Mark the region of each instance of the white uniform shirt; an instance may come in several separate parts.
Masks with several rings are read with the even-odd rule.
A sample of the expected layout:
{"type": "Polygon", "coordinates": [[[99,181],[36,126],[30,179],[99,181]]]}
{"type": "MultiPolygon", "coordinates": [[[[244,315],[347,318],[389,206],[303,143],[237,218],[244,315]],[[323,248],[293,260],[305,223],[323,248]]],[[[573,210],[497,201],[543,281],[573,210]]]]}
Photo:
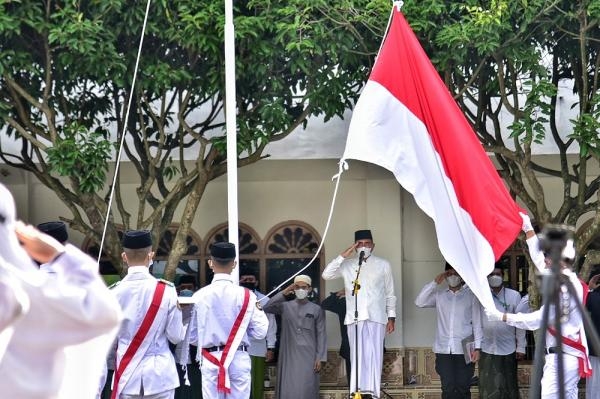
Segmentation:
{"type": "MultiPolygon", "coordinates": [[[[94,397],[104,360],[121,317],[120,307],[98,274],[96,261],[72,245],[66,245],[66,252],[57,257],[51,264],[56,273],[50,276],[37,270],[28,271],[21,269],[18,274],[22,287],[28,298],[29,310],[12,325],[14,332],[0,361],[0,395],[4,398],[33,399],[46,399],[59,397],[59,390],[64,379],[69,384],[83,384],[79,390],[79,398],[86,399],[94,397]],[[93,371],[93,375],[80,376],[76,375],[63,375],[66,361],[64,350],[67,346],[81,344],[92,339],[97,340],[96,351],[88,354],[86,370],[93,371]]],[[[2,314],[8,314],[7,303],[2,303],[2,314]]]]}
{"type": "MultiPolygon", "coordinates": [[[[587,343],[583,327],[582,315],[578,308],[575,299],[568,295],[568,300],[565,304],[565,309],[568,313],[567,320],[561,323],[562,335],[576,341],[581,337],[583,345],[587,348],[587,343]]],[[[541,327],[544,305],[539,310],[529,313],[507,314],[506,324],[520,328],[530,330],[535,330],[541,327]]],[[[572,284],[580,301],[582,301],[583,295],[583,288],[581,283],[575,273],[568,269],[563,269],[562,273],[568,277],[572,284]]],[[[557,339],[551,334],[546,331],[546,348],[557,347],[557,339]]],[[[548,319],[549,325],[555,327],[555,310],[553,304],[549,310],[549,317],[548,319]]],[[[567,345],[563,345],[564,352],[577,356],[578,352],[567,345]]]]}
{"type": "Polygon", "coordinates": [[[364,261],[360,270],[359,281],[360,287],[357,297],[352,295],[353,287],[353,282],[356,278],[358,267],[358,258],[345,258],[340,255],[327,265],[322,274],[324,281],[343,277],[346,294],[346,316],[344,322],[347,325],[355,322],[355,301],[358,297],[357,307],[358,311],[358,321],[368,320],[386,325],[389,317],[396,317],[396,298],[394,292],[394,283],[391,267],[388,261],[372,255],[364,261]]]}
{"type": "Polygon", "coordinates": [[[416,306],[423,308],[430,307],[435,307],[437,312],[437,331],[433,349],[433,353],[448,354],[463,354],[462,340],[473,333],[475,348],[481,348],[482,336],[482,328],[480,304],[469,288],[465,285],[453,293],[445,284],[438,285],[434,280],[423,287],[415,301],[416,306]]]}
{"type": "MultiPolygon", "coordinates": [[[[526,342],[525,335],[525,330],[515,328],[501,321],[489,321],[484,312],[484,308],[481,307],[482,314],[481,317],[483,329],[483,338],[481,348],[484,353],[495,355],[507,355],[515,352],[525,353],[526,342]]],[[[492,291],[495,306],[499,311],[509,313],[516,313],[521,297],[518,292],[509,288],[503,287],[497,294],[492,291]]]]}
{"type": "MultiPolygon", "coordinates": [[[[177,294],[175,288],[169,284],[165,289],[159,310],[143,342],[150,340],[150,345],[142,360],[120,392],[122,394],[139,395],[143,386],[144,395],[151,395],[177,388],[180,384],[174,357],[169,347],[169,341],[177,345],[184,337],[184,332],[181,312],[177,305],[177,294]]],[[[147,266],[129,266],[127,276],[117,285],[112,290],[121,305],[124,315],[124,320],[118,334],[117,361],[118,365],[139,328],[151,304],[157,283],[157,279],[150,274],[147,266]]]]}
{"type": "MultiPolygon", "coordinates": [[[[265,357],[266,355],[267,349],[271,349],[275,348],[276,342],[276,336],[277,326],[275,316],[274,314],[266,313],[269,325],[268,327],[266,339],[260,339],[249,338],[250,344],[248,350],[249,356],[265,357]]],[[[258,301],[259,301],[266,296],[258,291],[256,289],[254,292],[258,301]]],[[[263,307],[269,299],[264,299],[266,300],[259,302],[263,307]]]]}
{"type": "MultiPolygon", "coordinates": [[[[194,314],[190,323],[190,343],[198,345],[197,360],[201,362],[203,358],[201,348],[206,348],[225,345],[229,336],[232,327],[242,307],[245,288],[234,284],[230,274],[216,273],[211,283],[194,293],[194,314]]],[[[249,346],[249,337],[257,339],[265,339],[269,325],[266,314],[256,307],[256,295],[250,291],[250,299],[247,312],[251,312],[250,321],[240,344],[249,346]]]]}

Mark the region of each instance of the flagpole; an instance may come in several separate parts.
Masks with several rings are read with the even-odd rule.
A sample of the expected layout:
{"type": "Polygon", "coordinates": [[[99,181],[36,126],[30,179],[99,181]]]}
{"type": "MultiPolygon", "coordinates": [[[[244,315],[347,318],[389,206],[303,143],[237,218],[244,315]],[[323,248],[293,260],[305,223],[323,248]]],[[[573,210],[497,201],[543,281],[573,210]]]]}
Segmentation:
{"type": "MultiPolygon", "coordinates": [[[[235,59],[235,45],[234,38],[235,32],[233,20],[233,7],[232,0],[225,0],[225,28],[224,32],[225,70],[225,105],[227,148],[227,183],[228,205],[228,240],[236,246],[236,258],[239,264],[238,216],[237,165],[237,137],[236,114],[235,59]]],[[[232,275],[236,284],[239,280],[239,268],[235,268],[232,275]]]]}

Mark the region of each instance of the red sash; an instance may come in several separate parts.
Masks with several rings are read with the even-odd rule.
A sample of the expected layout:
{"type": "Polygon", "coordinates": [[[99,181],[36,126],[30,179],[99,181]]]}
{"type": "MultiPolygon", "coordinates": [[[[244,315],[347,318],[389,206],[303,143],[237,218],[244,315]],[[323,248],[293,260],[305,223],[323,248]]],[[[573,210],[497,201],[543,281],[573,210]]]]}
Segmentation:
{"type": "Polygon", "coordinates": [[[151,303],[149,308],[139,328],[118,365],[117,369],[115,373],[112,392],[111,399],[117,399],[119,381],[123,373],[136,353],[146,336],[152,325],[160,306],[166,285],[166,283],[159,280],[157,283],[151,303]]]}
{"type": "Polygon", "coordinates": [[[248,289],[244,289],[244,300],[240,311],[236,318],[228,337],[224,350],[222,351],[220,359],[218,359],[205,349],[202,349],[202,355],[213,364],[219,367],[218,376],[217,390],[226,393],[230,393],[230,389],[226,385],[226,370],[224,366],[225,361],[230,351],[232,343],[239,329],[249,304],[250,293],[248,289]]]}
{"type": "MultiPolygon", "coordinates": [[[[588,377],[592,375],[592,369],[591,369],[587,353],[587,349],[585,347],[582,343],[581,336],[581,332],[580,332],[578,341],[576,341],[567,337],[561,336],[563,343],[579,352],[582,356],[577,356],[579,361],[579,373],[580,377],[584,378],[588,377]]],[[[552,335],[556,337],[558,332],[552,327],[548,327],[548,332],[552,335]]]]}

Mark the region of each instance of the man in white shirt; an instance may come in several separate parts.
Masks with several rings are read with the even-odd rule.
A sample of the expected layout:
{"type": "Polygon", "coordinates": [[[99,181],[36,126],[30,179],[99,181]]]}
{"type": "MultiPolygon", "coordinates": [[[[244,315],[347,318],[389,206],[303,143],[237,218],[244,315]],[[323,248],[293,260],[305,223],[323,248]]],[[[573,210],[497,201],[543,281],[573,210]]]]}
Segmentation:
{"type": "Polygon", "coordinates": [[[145,230],[126,231],[123,237],[123,260],[127,265],[127,275],[119,282],[112,286],[112,291],[121,305],[125,318],[117,337],[116,360],[112,398],[127,399],[149,398],[156,399],[172,399],[179,382],[175,359],[169,347],[169,342],[176,344],[183,340],[184,334],[181,311],[178,305],[177,291],[172,283],[156,279],[148,270],[154,255],[150,232],[145,230]]]}
{"type": "Polygon", "coordinates": [[[250,394],[251,383],[250,379],[251,365],[248,349],[250,338],[262,339],[266,337],[269,324],[266,314],[256,304],[256,295],[249,290],[233,284],[231,273],[236,266],[236,251],[233,243],[219,242],[211,245],[209,265],[215,274],[211,284],[202,288],[193,295],[194,311],[190,325],[190,343],[198,346],[197,359],[201,365],[203,397],[213,399],[247,399],[250,394]]]}
{"type": "MultiPolygon", "coordinates": [[[[517,329],[499,321],[489,321],[486,317],[482,317],[483,337],[479,362],[479,394],[481,398],[519,399],[517,368],[517,361],[524,358],[526,345],[525,330],[517,329]]],[[[522,296],[516,291],[503,286],[504,274],[501,265],[497,264],[488,278],[495,306],[499,311],[512,313],[516,313],[522,296]]]]}
{"type": "MultiPolygon", "coordinates": [[[[274,314],[266,313],[269,324],[266,339],[256,339],[250,338],[250,344],[248,350],[251,360],[251,399],[263,399],[264,395],[265,362],[270,362],[274,360],[274,350],[276,343],[277,324],[274,314]]],[[[269,299],[267,298],[261,302],[265,295],[258,291],[259,280],[257,278],[256,273],[247,267],[240,271],[239,280],[240,286],[247,288],[255,294],[258,301],[263,307],[269,299]]]]}
{"type": "Polygon", "coordinates": [[[350,392],[356,392],[367,393],[362,398],[371,396],[380,397],[381,374],[383,363],[383,350],[385,333],[390,334],[395,330],[396,304],[396,298],[394,292],[394,282],[390,264],[387,260],[371,255],[375,245],[370,230],[359,230],[355,232],[354,243],[326,266],[322,274],[324,281],[343,277],[346,294],[346,315],[345,319],[350,347],[351,365],[350,392]]]}
{"type": "MultiPolygon", "coordinates": [[[[576,399],[578,395],[578,384],[580,377],[586,377],[590,372],[590,366],[588,356],[587,342],[583,326],[582,315],[578,308],[576,300],[568,293],[565,286],[560,296],[560,305],[564,320],[561,319],[562,346],[564,370],[564,384],[563,388],[567,399],[576,399]]],[[[553,305],[549,308],[548,317],[548,328],[546,332],[545,364],[541,384],[541,396],[545,399],[560,398],[560,389],[558,375],[558,353],[560,349],[557,345],[556,335],[560,333],[555,330],[556,309],[553,305]]],[[[523,329],[534,330],[541,328],[544,306],[538,310],[530,313],[521,313],[513,314],[493,309],[485,309],[489,320],[501,320],[512,326],[523,329]]],[[[539,242],[528,216],[522,213],[523,223],[522,229],[525,233],[531,259],[540,273],[546,274],[548,268],[551,264],[539,247],[539,242]]],[[[577,276],[570,268],[575,257],[574,241],[568,240],[562,252],[560,264],[562,273],[570,282],[576,291],[579,302],[583,303],[583,287],[577,276]]]]}
{"type": "Polygon", "coordinates": [[[13,197],[5,187],[0,184],[0,235],[3,239],[0,245],[0,291],[2,300],[0,304],[0,388],[1,396],[7,398],[32,399],[69,398],[62,394],[61,387],[77,388],[78,398],[87,399],[93,398],[96,393],[96,386],[101,374],[104,359],[114,337],[121,318],[119,306],[98,274],[96,261],[73,246],[62,244],[31,226],[27,226],[16,220],[16,211],[13,197]],[[65,374],[66,366],[72,359],[64,353],[66,347],[92,342],[95,350],[87,353],[86,375],[76,374],[65,374]],[[33,261],[51,265],[55,273],[51,276],[38,270],[33,261]]]}
{"type": "Polygon", "coordinates": [[[469,288],[463,284],[462,279],[450,264],[446,262],[445,271],[435,277],[434,281],[426,284],[418,295],[415,301],[416,306],[423,308],[435,307],[437,312],[437,330],[433,350],[436,355],[435,370],[440,375],[442,392],[442,399],[467,399],[471,397],[470,388],[471,382],[474,372],[474,365],[479,359],[482,337],[481,311],[479,302],[469,288]],[[467,363],[463,348],[463,340],[468,338],[472,335],[475,350],[469,354],[471,362],[467,363]]]}

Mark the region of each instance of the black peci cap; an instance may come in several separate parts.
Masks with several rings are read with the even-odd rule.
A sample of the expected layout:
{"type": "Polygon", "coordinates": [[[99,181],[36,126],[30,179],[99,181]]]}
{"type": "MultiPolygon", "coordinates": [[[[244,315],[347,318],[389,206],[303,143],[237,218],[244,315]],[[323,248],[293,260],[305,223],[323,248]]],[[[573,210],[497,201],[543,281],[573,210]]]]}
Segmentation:
{"type": "Polygon", "coordinates": [[[131,230],[124,233],[122,242],[123,248],[132,249],[140,249],[150,247],[152,246],[152,240],[151,236],[150,231],[146,230],[131,230]]]}
{"type": "Polygon", "coordinates": [[[218,242],[211,245],[210,249],[210,253],[212,257],[218,260],[223,261],[229,261],[235,259],[236,255],[236,249],[234,244],[227,242],[218,242]]]}
{"type": "Polygon", "coordinates": [[[49,222],[42,223],[37,225],[37,228],[42,232],[46,234],[51,236],[61,243],[65,243],[68,239],[68,234],[66,226],[64,222],[60,221],[53,221],[49,222]]]}
{"type": "Polygon", "coordinates": [[[355,238],[355,241],[363,240],[364,239],[368,239],[373,240],[372,235],[370,230],[359,230],[354,233],[355,238]]]}

